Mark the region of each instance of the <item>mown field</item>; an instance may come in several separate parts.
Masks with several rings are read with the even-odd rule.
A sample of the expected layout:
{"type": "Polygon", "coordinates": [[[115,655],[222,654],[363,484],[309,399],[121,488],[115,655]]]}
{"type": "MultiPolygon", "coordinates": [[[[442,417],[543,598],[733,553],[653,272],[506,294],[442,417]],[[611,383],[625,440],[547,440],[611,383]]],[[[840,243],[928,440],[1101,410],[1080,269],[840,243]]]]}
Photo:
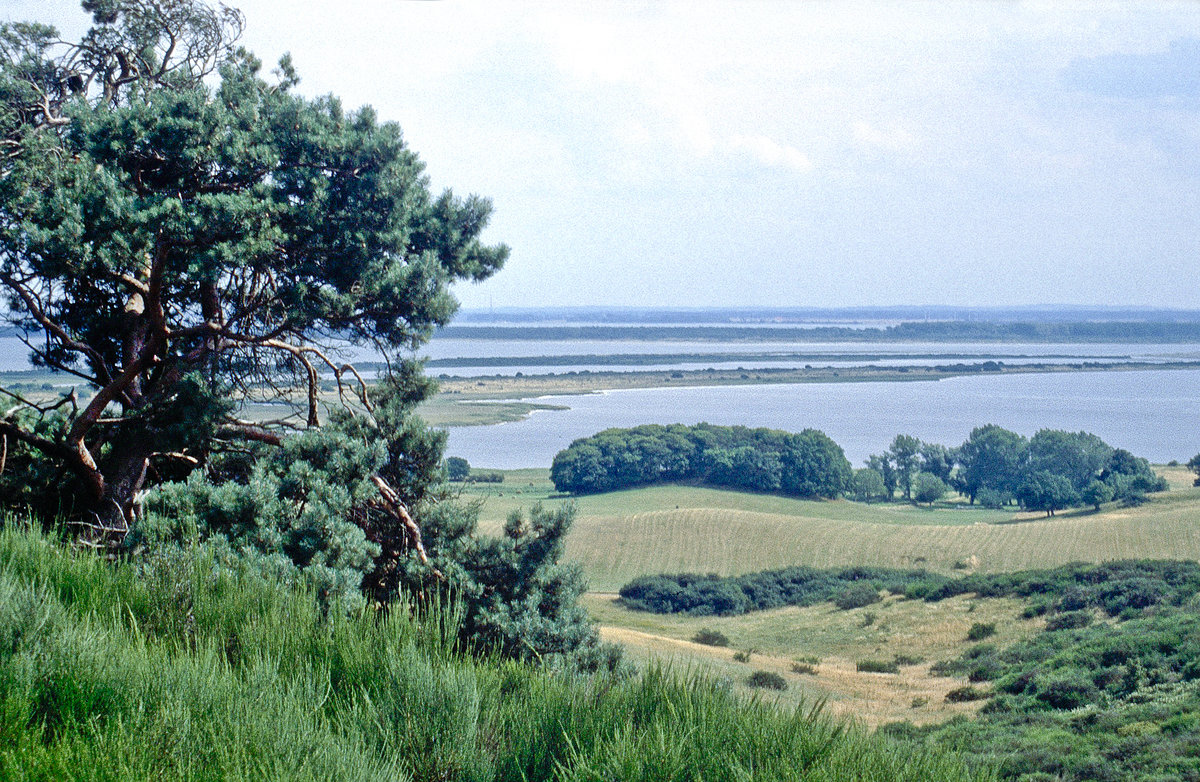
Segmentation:
{"type": "Polygon", "coordinates": [[[1137,508],[1118,505],[1064,512],[1054,517],[974,508],[951,501],[931,510],[902,504],[868,505],[848,501],[816,502],[690,486],[659,486],[570,499],[555,494],[546,470],[510,471],[502,484],[464,486],[463,495],[481,500],[483,526],[498,528],[509,511],[535,503],[575,501],[579,514],[567,541],[567,556],[580,562],[593,590],[584,601],[607,639],[622,643],[633,660],[668,659],[709,669],[748,693],[745,680],[755,669],[781,674],[789,688],[767,696],[788,704],[824,700],[836,715],[850,716],[872,726],[894,721],[929,723],[977,710],[982,703],[947,703],[946,693],[967,683],[964,678],[932,675],[931,664],[955,657],[970,645],[965,636],[974,622],[996,624],[995,642],[1006,645],[1041,632],[1045,621],[1021,617],[1022,600],[962,597],[935,603],[888,598],[873,606],[845,611],[826,603],[804,608],[791,607],[728,617],[657,615],[629,610],[617,603],[615,591],[636,576],[672,572],[739,574],[796,565],[827,567],[862,565],[927,569],[945,573],[1013,571],[1083,561],[1135,558],[1200,559],[1200,488],[1192,487],[1192,474],[1182,468],[1159,468],[1173,488],[1137,508]],[[891,661],[897,656],[920,661],[902,665],[898,674],[857,672],[859,660],[891,661]],[[702,627],[722,632],[731,643],[723,649],[691,642],[702,627]],[[748,663],[733,660],[734,652],[754,650],[748,663]],[[811,664],[816,673],[794,673],[796,665],[811,664]]]}
{"type": "MultiPolygon", "coordinates": [[[[1181,468],[1162,468],[1174,488],[1136,508],[1110,504],[1097,513],[1090,508],[1063,512],[1049,519],[1039,514],[992,511],[949,502],[932,509],[901,504],[869,505],[842,500],[818,502],[689,486],[659,486],[577,498],[578,517],[567,541],[568,556],[581,562],[593,591],[612,592],[636,576],[668,572],[698,572],[730,575],[795,565],[822,567],[865,565],[924,568],[946,573],[967,570],[1010,571],[1082,561],[1134,558],[1200,559],[1200,488],[1191,487],[1190,473],[1181,468]]],[[[537,502],[573,501],[555,494],[546,470],[517,470],[505,474],[505,483],[465,487],[463,495],[483,500],[482,523],[498,527],[510,511],[537,502]]]]}

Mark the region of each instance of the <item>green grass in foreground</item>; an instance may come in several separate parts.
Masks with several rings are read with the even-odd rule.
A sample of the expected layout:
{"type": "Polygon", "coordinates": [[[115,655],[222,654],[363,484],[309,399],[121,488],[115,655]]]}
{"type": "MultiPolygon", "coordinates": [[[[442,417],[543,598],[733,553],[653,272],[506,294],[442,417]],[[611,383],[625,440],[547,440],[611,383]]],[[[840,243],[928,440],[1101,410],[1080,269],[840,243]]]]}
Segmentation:
{"type": "Polygon", "coordinates": [[[513,663],[469,657],[453,650],[454,611],[433,609],[417,620],[405,612],[322,615],[313,594],[277,585],[254,573],[225,571],[201,553],[160,558],[139,569],[68,551],[40,533],[25,531],[10,521],[0,533],[0,778],[7,780],[81,779],[524,780],[940,780],[991,779],[990,771],[968,772],[954,755],[928,749],[903,749],[805,708],[786,713],[761,700],[742,701],[716,680],[654,668],[633,679],[574,678],[513,663]]]}

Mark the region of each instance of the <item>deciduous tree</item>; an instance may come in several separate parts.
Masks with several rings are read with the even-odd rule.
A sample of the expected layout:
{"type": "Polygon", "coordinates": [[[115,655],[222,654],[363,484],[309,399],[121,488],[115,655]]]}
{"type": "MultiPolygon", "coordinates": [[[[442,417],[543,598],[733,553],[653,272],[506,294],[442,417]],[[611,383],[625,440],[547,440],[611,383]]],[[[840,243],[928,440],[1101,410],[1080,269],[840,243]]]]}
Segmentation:
{"type": "Polygon", "coordinates": [[[888,454],[895,471],[898,486],[903,491],[905,499],[912,499],[912,483],[920,468],[920,453],[922,444],[920,440],[914,436],[899,434],[894,439],[889,449],[888,454]]]}
{"type": "Polygon", "coordinates": [[[1019,483],[1024,464],[1028,442],[1023,436],[993,424],[974,428],[968,438],[958,450],[959,478],[962,490],[973,502],[981,489],[988,488],[999,495],[1014,493],[1019,483]]]}

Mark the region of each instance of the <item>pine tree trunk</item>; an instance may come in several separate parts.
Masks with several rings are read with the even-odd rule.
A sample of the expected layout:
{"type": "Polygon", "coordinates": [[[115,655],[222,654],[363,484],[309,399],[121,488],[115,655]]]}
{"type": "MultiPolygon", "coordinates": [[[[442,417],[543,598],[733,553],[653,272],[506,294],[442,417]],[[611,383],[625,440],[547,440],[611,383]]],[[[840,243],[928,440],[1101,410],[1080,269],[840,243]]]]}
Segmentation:
{"type": "Polygon", "coordinates": [[[108,548],[120,547],[129,532],[138,511],[138,496],[144,487],[149,458],[153,450],[153,445],[146,436],[123,437],[105,460],[103,468],[105,473],[105,493],[92,509],[90,524],[85,524],[85,534],[90,537],[88,544],[108,548]]]}

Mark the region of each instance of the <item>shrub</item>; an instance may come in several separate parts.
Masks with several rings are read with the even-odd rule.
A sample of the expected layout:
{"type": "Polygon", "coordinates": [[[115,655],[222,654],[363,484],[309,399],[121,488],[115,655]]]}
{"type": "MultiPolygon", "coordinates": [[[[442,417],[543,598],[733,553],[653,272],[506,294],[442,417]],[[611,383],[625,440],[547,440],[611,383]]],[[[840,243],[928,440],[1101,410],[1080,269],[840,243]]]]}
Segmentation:
{"type": "Polygon", "coordinates": [[[1097,689],[1091,680],[1081,671],[1069,669],[1059,673],[1053,678],[1039,686],[1036,697],[1051,707],[1057,709],[1074,709],[1093,701],[1097,694],[1097,689]]]}
{"type": "Polygon", "coordinates": [[[761,688],[772,689],[781,691],[787,689],[787,683],[782,676],[777,673],[759,670],[755,670],[747,679],[747,685],[754,688],[761,688]]]}
{"type": "Polygon", "coordinates": [[[817,674],[817,670],[814,665],[807,663],[793,662],[790,669],[793,673],[800,674],[815,675],[817,674]]]}
{"type": "Polygon", "coordinates": [[[755,650],[749,649],[747,650],[734,652],[733,657],[734,661],[745,663],[749,663],[752,655],[755,650]]]}
{"type": "Polygon", "coordinates": [[[977,622],[972,624],[967,633],[967,640],[972,642],[979,641],[992,636],[996,634],[996,628],[995,623],[983,623],[977,622]]]}
{"type": "Polygon", "coordinates": [[[888,673],[892,674],[899,673],[899,666],[895,661],[872,660],[861,660],[856,662],[856,670],[859,672],[882,673],[888,673]]]}
{"type": "Polygon", "coordinates": [[[1021,614],[1021,618],[1026,619],[1030,619],[1045,615],[1049,609],[1049,605],[1043,601],[1039,601],[1025,606],[1021,614]]]}
{"type": "Polygon", "coordinates": [[[834,598],[833,602],[839,608],[845,610],[867,606],[880,601],[880,594],[873,584],[863,582],[857,582],[848,587],[834,598]]]}
{"type": "Polygon", "coordinates": [[[976,659],[968,668],[967,677],[970,682],[978,682],[994,680],[1004,673],[1006,667],[1000,659],[993,655],[987,655],[976,659]]]}
{"type": "Polygon", "coordinates": [[[693,636],[692,641],[696,643],[706,645],[718,647],[725,647],[729,646],[729,639],[722,632],[706,628],[702,628],[693,636]]]}
{"type": "Polygon", "coordinates": [[[1046,631],[1054,631],[1068,629],[1076,629],[1085,627],[1091,624],[1093,620],[1093,616],[1091,612],[1087,610],[1078,610],[1065,612],[1054,615],[1047,620],[1046,631]]]}
{"type": "Polygon", "coordinates": [[[463,481],[467,479],[470,474],[470,466],[468,460],[460,457],[451,456],[446,458],[445,463],[446,474],[449,481],[463,481]]]}
{"type": "Polygon", "coordinates": [[[918,665],[924,662],[924,658],[903,654],[896,654],[893,659],[894,663],[899,666],[905,666],[918,665]]]}
{"type": "Polygon", "coordinates": [[[950,690],[945,697],[946,702],[955,703],[977,701],[990,697],[988,693],[972,686],[968,685],[950,690]]]}

